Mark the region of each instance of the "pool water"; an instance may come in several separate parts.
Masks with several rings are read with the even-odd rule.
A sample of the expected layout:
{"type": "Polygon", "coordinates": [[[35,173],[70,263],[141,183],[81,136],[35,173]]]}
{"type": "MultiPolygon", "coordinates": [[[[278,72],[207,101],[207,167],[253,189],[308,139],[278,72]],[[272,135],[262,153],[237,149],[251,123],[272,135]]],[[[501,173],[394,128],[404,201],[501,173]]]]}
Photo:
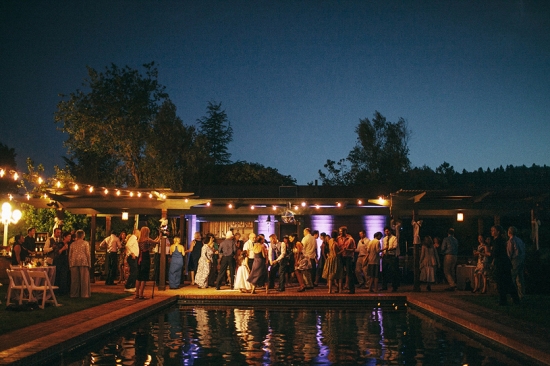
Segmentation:
{"type": "Polygon", "coordinates": [[[314,365],[345,364],[372,365],[519,365],[523,363],[496,351],[414,310],[395,312],[378,309],[328,309],[311,307],[311,309],[265,308],[182,307],[172,308],[122,330],[118,334],[64,356],[57,364],[68,365],[255,365],[265,364],[292,365],[310,364],[314,365]]]}

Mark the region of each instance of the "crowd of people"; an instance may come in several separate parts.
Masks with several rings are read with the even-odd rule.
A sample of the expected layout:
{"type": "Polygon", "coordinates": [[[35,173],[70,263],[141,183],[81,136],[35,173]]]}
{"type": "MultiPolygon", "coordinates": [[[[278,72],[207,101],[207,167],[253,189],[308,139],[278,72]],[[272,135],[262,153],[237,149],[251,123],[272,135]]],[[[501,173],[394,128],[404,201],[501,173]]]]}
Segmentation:
{"type": "MultiPolygon", "coordinates": [[[[263,234],[249,233],[246,241],[241,240],[241,234],[229,230],[219,244],[213,234],[206,234],[204,238],[197,231],[187,250],[177,236],[172,244],[166,238],[166,245],[168,282],[171,289],[176,289],[183,285],[186,258],[191,284],[201,289],[211,287],[219,290],[224,286],[246,293],[254,294],[260,289],[285,292],[291,283],[300,293],[326,282],[328,293],[355,293],[357,287],[373,292],[386,291],[390,286],[393,293],[400,288],[401,273],[399,265],[400,249],[398,238],[389,226],[382,232],[376,232],[370,240],[364,230],[359,230],[357,244],[346,226],[342,226],[329,234],[305,228],[300,241],[297,234],[285,235],[280,242],[276,234],[271,234],[268,241],[263,234]]],[[[473,252],[477,258],[472,292],[487,294],[489,277],[496,283],[500,304],[506,304],[508,294],[516,304],[524,297],[525,244],[517,235],[517,229],[512,226],[506,231],[498,224],[491,228],[491,237],[479,235],[477,245],[473,252]]],[[[144,288],[151,275],[151,251],[159,258],[159,237],[151,240],[149,228],[145,226],[131,234],[113,232],[98,245],[106,250],[106,285],[114,285],[118,272],[127,292],[135,292],[135,299],[145,299],[144,288]]],[[[45,242],[43,253],[46,264],[56,266],[55,285],[59,294],[68,294],[72,297],[90,297],[90,271],[92,267],[89,242],[84,241],[84,231],[64,232],[58,227],[45,242]]],[[[426,284],[426,290],[431,292],[433,283],[447,281],[447,292],[457,289],[456,268],[459,244],[451,227],[443,240],[426,236],[420,241],[419,232],[415,231],[415,240],[421,244],[420,259],[420,281],[426,284]]],[[[16,235],[12,253],[12,264],[21,264],[36,251],[35,228],[29,228],[27,236],[16,235]]]]}
{"type": "MultiPolygon", "coordinates": [[[[90,274],[91,262],[91,251],[89,243],[84,240],[85,234],[83,230],[69,231],[63,232],[59,226],[53,229],[53,235],[46,240],[43,250],[44,260],[44,265],[51,265],[56,266],[54,286],[56,286],[56,293],[60,295],[68,294],[72,297],[80,297],[87,298],[91,296],[90,274]]],[[[29,228],[27,236],[16,235],[12,252],[11,265],[24,265],[27,260],[33,255],[37,254],[36,243],[36,228],[29,228]]]]}

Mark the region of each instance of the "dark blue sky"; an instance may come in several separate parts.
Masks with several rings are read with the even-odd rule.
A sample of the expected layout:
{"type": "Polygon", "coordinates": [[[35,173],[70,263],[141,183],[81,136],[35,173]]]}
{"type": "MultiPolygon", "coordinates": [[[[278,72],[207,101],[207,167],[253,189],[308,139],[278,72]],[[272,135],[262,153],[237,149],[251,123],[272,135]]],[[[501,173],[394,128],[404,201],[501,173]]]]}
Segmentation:
{"type": "Polygon", "coordinates": [[[54,164],[62,165],[64,135],[58,132],[52,118],[61,93],[69,93],[81,87],[88,65],[100,70],[111,63],[135,67],[155,60],[161,79],[185,124],[193,124],[204,115],[208,101],[222,102],[234,129],[234,140],[229,147],[233,160],[246,160],[277,168],[281,173],[291,175],[301,184],[313,181],[327,159],[337,160],[346,156],[356,142],[355,128],[361,118],[371,118],[376,109],[391,121],[404,117],[413,133],[409,143],[412,165],[436,167],[447,160],[457,171],[513,165],[550,164],[550,1],[118,1],[4,1],[0,5],[0,141],[17,150],[19,170],[28,156],[51,171],[54,164]]]}

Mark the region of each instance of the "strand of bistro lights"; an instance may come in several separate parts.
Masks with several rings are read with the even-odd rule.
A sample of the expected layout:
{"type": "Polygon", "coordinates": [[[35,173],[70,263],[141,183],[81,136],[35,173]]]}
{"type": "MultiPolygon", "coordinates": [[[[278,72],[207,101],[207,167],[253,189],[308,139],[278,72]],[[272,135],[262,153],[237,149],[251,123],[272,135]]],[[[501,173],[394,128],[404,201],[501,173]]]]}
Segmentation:
{"type": "MultiPolygon", "coordinates": [[[[149,192],[137,190],[120,189],[120,188],[111,189],[106,187],[101,187],[97,188],[92,185],[78,183],[76,182],[69,182],[64,184],[58,179],[52,188],[57,189],[67,188],[69,190],[77,192],[82,191],[91,194],[97,191],[102,193],[106,196],[110,194],[114,194],[118,197],[140,198],[145,197],[151,199],[154,197],[165,200],[168,196],[163,193],[153,192],[149,192]]],[[[0,178],[10,178],[16,182],[17,182],[22,175],[16,171],[0,168],[0,178]]],[[[42,177],[38,176],[35,181],[41,186],[45,181],[42,177]]],[[[47,193],[43,193],[40,198],[48,199],[49,197],[47,193]]],[[[29,201],[32,195],[28,192],[24,194],[29,201]]],[[[9,199],[12,200],[14,195],[8,194],[9,199]]],[[[185,199],[186,203],[189,199],[185,199]]]]}
{"type": "MultiPolygon", "coordinates": [[[[156,196],[159,199],[165,200],[167,198],[166,194],[157,192],[147,192],[138,190],[118,189],[111,189],[104,187],[97,188],[91,185],[69,182],[67,184],[67,188],[73,191],[84,191],[91,194],[97,191],[101,192],[106,196],[113,194],[118,197],[142,198],[143,197],[151,199],[156,196]]],[[[309,205],[303,200],[300,205],[290,205],[295,211],[301,209],[312,208],[319,209],[323,207],[331,207],[342,208],[346,206],[343,202],[335,202],[335,204],[330,206],[315,204],[309,205]]],[[[17,182],[21,175],[17,172],[13,170],[6,170],[0,167],[0,178],[8,177],[9,174],[13,180],[17,182]]],[[[60,189],[65,185],[58,179],[55,184],[55,188],[60,189]]],[[[283,206],[272,205],[272,211],[288,207],[283,206]]],[[[38,176],[36,180],[39,185],[44,183],[43,177],[38,176]]],[[[386,198],[382,196],[378,197],[379,204],[383,204],[386,200],[386,198]]],[[[359,198],[356,202],[356,206],[363,206],[364,201],[359,198]]],[[[232,209],[237,207],[234,203],[227,204],[227,208],[232,209]]],[[[44,193],[40,198],[49,199],[48,193],[44,193]]],[[[258,205],[249,205],[250,210],[255,210],[258,205]]],[[[203,206],[207,207],[211,207],[214,203],[208,202],[203,206]]],[[[27,192],[25,195],[28,201],[31,197],[31,194],[27,192]]],[[[9,199],[12,200],[14,195],[8,194],[9,199]]],[[[187,197],[184,202],[188,202],[187,197]]]]}

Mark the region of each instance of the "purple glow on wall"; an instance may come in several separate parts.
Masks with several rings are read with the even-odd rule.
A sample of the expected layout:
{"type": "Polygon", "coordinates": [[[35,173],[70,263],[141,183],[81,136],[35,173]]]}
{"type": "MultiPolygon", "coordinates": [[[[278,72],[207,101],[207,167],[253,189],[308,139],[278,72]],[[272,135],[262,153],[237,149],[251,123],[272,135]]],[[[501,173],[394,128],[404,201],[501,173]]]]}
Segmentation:
{"type": "Polygon", "coordinates": [[[190,243],[194,240],[194,236],[195,232],[200,232],[199,222],[198,224],[196,215],[186,215],[186,219],[188,220],[187,225],[187,248],[190,248],[190,243]]]}
{"type": "Polygon", "coordinates": [[[264,234],[267,240],[269,241],[269,235],[275,233],[275,215],[258,215],[258,233],[256,234],[264,234]]]}
{"type": "Polygon", "coordinates": [[[318,230],[320,234],[321,233],[324,232],[330,235],[333,228],[334,220],[334,216],[330,215],[311,215],[311,229],[314,230],[318,230]]]}
{"type": "Polygon", "coordinates": [[[384,215],[369,215],[363,217],[363,220],[366,233],[366,236],[371,239],[373,238],[375,233],[379,231],[383,233],[383,230],[386,225],[386,221],[387,217],[384,215]]]}

